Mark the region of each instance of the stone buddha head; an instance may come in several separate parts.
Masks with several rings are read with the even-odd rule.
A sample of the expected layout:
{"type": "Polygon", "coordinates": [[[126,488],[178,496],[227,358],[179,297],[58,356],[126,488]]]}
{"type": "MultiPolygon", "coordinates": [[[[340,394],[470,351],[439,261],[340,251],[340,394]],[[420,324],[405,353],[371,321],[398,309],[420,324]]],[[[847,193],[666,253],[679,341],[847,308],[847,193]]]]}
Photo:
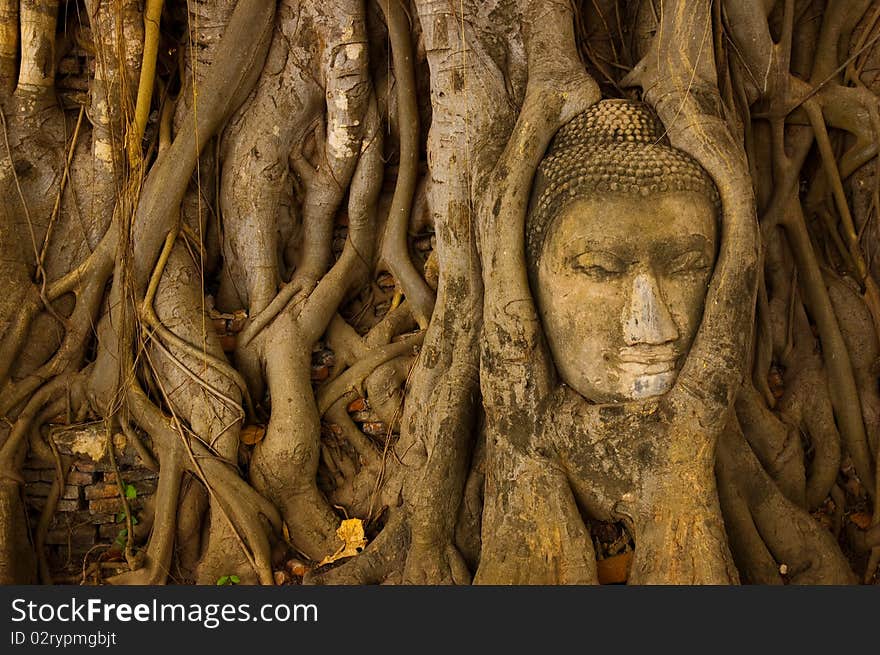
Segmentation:
{"type": "Polygon", "coordinates": [[[701,321],[705,299],[717,252],[719,197],[711,178],[693,158],[669,145],[660,122],[646,105],[624,100],[604,100],[573,119],[557,133],[537,172],[527,222],[526,247],[531,284],[547,340],[562,381],[593,402],[626,402],[660,395],[671,389],[701,321]]]}

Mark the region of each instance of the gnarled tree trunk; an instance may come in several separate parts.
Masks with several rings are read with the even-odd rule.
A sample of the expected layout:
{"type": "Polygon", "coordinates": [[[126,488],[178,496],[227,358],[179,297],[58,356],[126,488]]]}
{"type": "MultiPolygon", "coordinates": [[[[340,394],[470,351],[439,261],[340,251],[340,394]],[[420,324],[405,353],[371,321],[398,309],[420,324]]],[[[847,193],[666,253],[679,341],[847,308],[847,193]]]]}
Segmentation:
{"type": "Polygon", "coordinates": [[[291,583],[837,583],[876,580],[880,554],[878,492],[880,305],[875,257],[880,200],[878,80],[880,2],[820,0],[462,0],[205,0],[177,1],[0,0],[0,189],[0,536],[0,581],[193,582],[291,583]],[[644,101],[658,115],[670,144],[696,160],[713,180],[721,199],[719,248],[699,330],[671,392],[647,402],[594,404],[560,382],[527,274],[525,227],[535,172],[558,129],[604,97],[644,101]],[[68,511],[93,528],[90,548],[64,563],[46,539],[68,511]],[[78,490],[68,471],[98,471],[116,510],[95,502],[96,490],[78,490]],[[59,430],[92,435],[81,450],[60,452],[59,430]],[[159,478],[146,504],[127,483],[148,474],[159,478]],[[52,484],[43,501],[33,503],[35,482],[52,484]],[[136,465],[116,461],[126,446],[138,454],[136,465]],[[97,525],[119,523],[115,543],[97,525]]]}

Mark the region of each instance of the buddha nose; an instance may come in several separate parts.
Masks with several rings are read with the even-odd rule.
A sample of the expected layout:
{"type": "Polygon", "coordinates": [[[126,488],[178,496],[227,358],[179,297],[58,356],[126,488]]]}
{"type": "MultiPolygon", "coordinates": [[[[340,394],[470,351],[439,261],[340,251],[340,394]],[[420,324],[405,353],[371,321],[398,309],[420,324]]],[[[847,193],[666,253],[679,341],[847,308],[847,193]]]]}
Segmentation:
{"type": "Polygon", "coordinates": [[[626,344],[632,346],[645,344],[650,345],[659,345],[676,340],[679,336],[678,330],[666,304],[661,295],[657,281],[652,273],[644,271],[637,274],[633,281],[629,310],[624,322],[624,340],[626,344]]]}

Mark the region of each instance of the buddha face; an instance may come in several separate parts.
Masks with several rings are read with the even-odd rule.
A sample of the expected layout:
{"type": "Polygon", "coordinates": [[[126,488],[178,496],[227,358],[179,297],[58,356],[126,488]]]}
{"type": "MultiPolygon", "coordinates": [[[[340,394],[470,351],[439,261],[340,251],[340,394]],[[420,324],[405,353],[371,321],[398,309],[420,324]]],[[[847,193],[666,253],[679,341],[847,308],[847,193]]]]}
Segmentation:
{"type": "Polygon", "coordinates": [[[671,389],[701,321],[704,300],[715,259],[717,234],[714,204],[707,198],[695,192],[674,192],[643,198],[616,196],[575,200],[564,207],[548,228],[537,263],[535,296],[549,345],[562,380],[585,397],[596,402],[621,402],[660,395],[671,389]]]}

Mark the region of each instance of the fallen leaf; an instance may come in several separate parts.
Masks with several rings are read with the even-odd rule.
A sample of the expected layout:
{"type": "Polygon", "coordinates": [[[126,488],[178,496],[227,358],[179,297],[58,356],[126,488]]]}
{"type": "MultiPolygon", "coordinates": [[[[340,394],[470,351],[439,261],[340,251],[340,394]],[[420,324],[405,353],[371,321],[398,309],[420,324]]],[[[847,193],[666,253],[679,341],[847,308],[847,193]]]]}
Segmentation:
{"type": "Polygon", "coordinates": [[[240,437],[242,443],[251,446],[256,444],[264,438],[266,430],[265,426],[255,425],[247,425],[241,430],[240,437]]]}
{"type": "Polygon", "coordinates": [[[326,557],[320,562],[318,566],[323,566],[341,559],[355,556],[359,554],[367,544],[367,540],[365,538],[362,519],[344,519],[335,533],[344,544],[335,553],[326,557]]]}
{"type": "Polygon", "coordinates": [[[387,427],[385,423],[376,421],[372,421],[370,422],[366,422],[361,425],[361,428],[364,433],[375,436],[385,436],[387,433],[387,427]]]}
{"type": "Polygon", "coordinates": [[[598,580],[600,584],[616,584],[625,583],[628,578],[629,571],[633,557],[633,551],[629,551],[597,561],[597,568],[598,580]]]}
{"type": "Polygon", "coordinates": [[[857,526],[862,530],[867,530],[870,526],[871,522],[871,518],[870,514],[863,512],[857,512],[849,515],[849,520],[857,526]]]}
{"type": "Polygon", "coordinates": [[[306,564],[299,560],[295,559],[291,559],[286,562],[286,567],[288,572],[292,575],[300,578],[304,577],[307,571],[307,567],[306,564]]]}
{"type": "Polygon", "coordinates": [[[358,397],[349,404],[347,408],[347,412],[355,412],[364,411],[366,408],[366,402],[364,398],[358,397]]]}
{"type": "Polygon", "coordinates": [[[330,372],[329,367],[325,366],[321,366],[312,368],[311,375],[311,381],[322,381],[328,378],[330,372]]]}

